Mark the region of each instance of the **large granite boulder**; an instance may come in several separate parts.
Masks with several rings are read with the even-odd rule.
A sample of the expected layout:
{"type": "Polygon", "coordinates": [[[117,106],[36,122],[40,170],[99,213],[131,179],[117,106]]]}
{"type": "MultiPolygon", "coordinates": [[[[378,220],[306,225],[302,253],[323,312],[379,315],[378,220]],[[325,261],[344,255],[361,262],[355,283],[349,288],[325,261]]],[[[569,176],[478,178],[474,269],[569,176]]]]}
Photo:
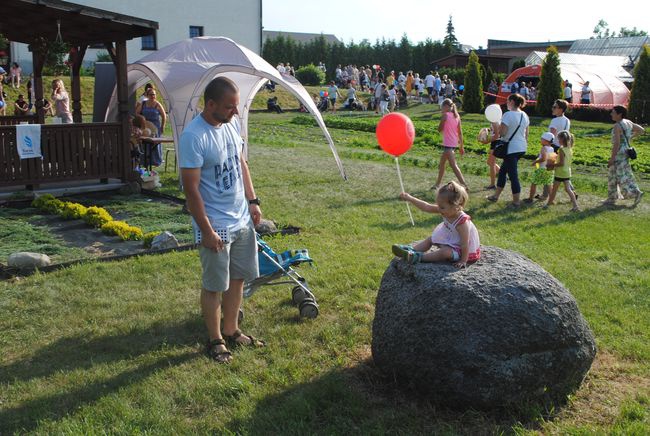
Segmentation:
{"type": "Polygon", "coordinates": [[[537,264],[517,253],[493,247],[482,247],[482,260],[461,271],[446,263],[427,263],[411,265],[395,257],[384,274],[378,294],[372,334],[372,356],[378,368],[416,389],[435,401],[455,407],[493,408],[535,402],[560,402],[579,385],[588,371],[596,354],[595,340],[573,297],[563,285],[537,264]]]}

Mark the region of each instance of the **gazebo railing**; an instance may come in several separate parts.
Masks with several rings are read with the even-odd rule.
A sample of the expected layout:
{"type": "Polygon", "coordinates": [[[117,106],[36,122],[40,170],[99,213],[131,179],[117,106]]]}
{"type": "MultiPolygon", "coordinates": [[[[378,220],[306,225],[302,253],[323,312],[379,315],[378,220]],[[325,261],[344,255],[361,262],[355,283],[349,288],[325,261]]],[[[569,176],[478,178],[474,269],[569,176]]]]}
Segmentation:
{"type": "Polygon", "coordinates": [[[43,158],[20,159],[16,148],[16,126],[0,126],[0,186],[9,186],[20,185],[35,186],[45,183],[62,182],[97,179],[119,178],[123,180],[128,179],[130,171],[130,156],[122,138],[122,125],[118,123],[83,123],[71,124],[41,125],[41,149],[43,158]]]}
{"type": "Polygon", "coordinates": [[[0,116],[0,126],[15,125],[19,124],[22,122],[26,122],[30,124],[34,124],[38,122],[36,115],[21,115],[19,116],[0,116]]]}

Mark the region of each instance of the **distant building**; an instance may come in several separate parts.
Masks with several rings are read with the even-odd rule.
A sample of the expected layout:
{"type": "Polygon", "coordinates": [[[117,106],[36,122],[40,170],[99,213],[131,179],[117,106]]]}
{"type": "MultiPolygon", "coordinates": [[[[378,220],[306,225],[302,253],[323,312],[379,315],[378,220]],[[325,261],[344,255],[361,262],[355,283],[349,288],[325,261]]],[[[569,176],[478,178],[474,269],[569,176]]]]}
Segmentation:
{"type": "Polygon", "coordinates": [[[526,42],[488,39],[488,44],[487,53],[490,55],[498,55],[509,56],[514,59],[519,58],[525,58],[533,51],[545,51],[550,46],[555,46],[560,53],[568,52],[574,42],[573,40],[569,41],[526,42]]]}
{"type": "Polygon", "coordinates": [[[576,40],[572,45],[568,52],[574,54],[594,55],[603,56],[625,56],[628,60],[628,68],[637,62],[644,44],[650,44],[650,36],[639,36],[637,37],[620,37],[576,40]]]}
{"type": "MultiPolygon", "coordinates": [[[[175,0],[140,1],[124,0],[75,0],[75,3],[90,7],[108,9],[119,14],[141,17],[159,22],[159,29],[155,35],[131,40],[127,42],[128,62],[132,63],[150,53],[177,41],[196,36],[225,36],[261,55],[262,46],[262,0],[248,0],[244,2],[237,0],[192,0],[191,4],[183,4],[175,0]]],[[[10,43],[10,53],[11,62],[19,62],[26,74],[32,72],[32,54],[28,51],[27,44],[10,43]]],[[[88,49],[85,58],[86,64],[96,61],[98,52],[107,51],[98,45],[88,49]]],[[[66,24],[64,20],[61,24],[61,33],[65,43],[66,24]]],[[[51,26],[57,26],[54,21],[51,26]]]]}
{"type": "Polygon", "coordinates": [[[292,32],[278,31],[262,30],[262,36],[263,40],[262,45],[268,39],[274,39],[280,36],[282,36],[286,38],[290,38],[297,42],[303,43],[303,44],[311,41],[321,36],[322,35],[325,39],[328,44],[336,44],[341,42],[334,34],[310,33],[292,32]]]}
{"type": "MultiPolygon", "coordinates": [[[[489,66],[494,72],[501,73],[510,73],[510,63],[513,58],[511,56],[479,54],[477,53],[479,57],[479,62],[487,69],[489,66]]],[[[438,68],[446,67],[453,68],[465,68],[468,62],[469,54],[461,53],[456,53],[434,61],[431,63],[433,67],[438,68]]]]}

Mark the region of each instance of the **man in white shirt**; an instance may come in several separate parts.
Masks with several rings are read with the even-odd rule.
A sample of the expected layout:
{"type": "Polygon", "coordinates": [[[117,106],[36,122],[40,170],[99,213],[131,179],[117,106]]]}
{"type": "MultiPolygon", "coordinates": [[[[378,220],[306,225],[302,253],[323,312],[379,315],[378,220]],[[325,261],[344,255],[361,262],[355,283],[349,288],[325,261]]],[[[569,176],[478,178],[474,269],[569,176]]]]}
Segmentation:
{"type": "Polygon", "coordinates": [[[276,68],[281,74],[285,74],[286,72],[286,68],[285,68],[283,63],[279,63],[276,68]]]}
{"type": "Polygon", "coordinates": [[[593,92],[589,86],[590,82],[586,81],[583,86],[581,92],[581,104],[591,104],[593,95],[593,92]]]}
{"type": "Polygon", "coordinates": [[[563,91],[564,95],[564,99],[568,102],[566,103],[572,103],[572,96],[573,94],[572,87],[571,83],[567,80],[566,82],[565,80],[565,86],[563,91]]]}
{"type": "Polygon", "coordinates": [[[433,75],[433,71],[430,71],[428,75],[427,76],[426,75],[424,80],[428,95],[428,99],[429,103],[433,103],[433,98],[435,79],[433,75]]]}
{"type": "Polygon", "coordinates": [[[398,77],[398,81],[400,85],[404,86],[406,82],[406,76],[400,70],[398,77]]]}
{"type": "Polygon", "coordinates": [[[568,107],[567,101],[558,99],[554,103],[552,107],[552,113],[554,117],[551,121],[549,125],[549,132],[553,134],[554,138],[552,142],[554,150],[557,152],[560,146],[557,138],[557,134],[561,131],[565,130],[568,131],[570,130],[570,120],[565,116],[565,112],[568,107]]]}

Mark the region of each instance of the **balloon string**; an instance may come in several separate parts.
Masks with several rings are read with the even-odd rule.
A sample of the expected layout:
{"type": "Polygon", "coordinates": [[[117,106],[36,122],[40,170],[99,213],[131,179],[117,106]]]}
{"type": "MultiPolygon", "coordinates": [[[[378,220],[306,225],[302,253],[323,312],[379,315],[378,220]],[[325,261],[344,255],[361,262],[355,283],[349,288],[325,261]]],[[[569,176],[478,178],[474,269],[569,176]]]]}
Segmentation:
{"type": "MultiPolygon", "coordinates": [[[[401,192],[405,192],[402,178],[399,165],[398,157],[395,157],[395,160],[397,171],[398,176],[400,184],[401,192]]],[[[406,205],[408,213],[412,226],[415,226],[410,207],[408,202],[406,202],[406,205]]]]}

